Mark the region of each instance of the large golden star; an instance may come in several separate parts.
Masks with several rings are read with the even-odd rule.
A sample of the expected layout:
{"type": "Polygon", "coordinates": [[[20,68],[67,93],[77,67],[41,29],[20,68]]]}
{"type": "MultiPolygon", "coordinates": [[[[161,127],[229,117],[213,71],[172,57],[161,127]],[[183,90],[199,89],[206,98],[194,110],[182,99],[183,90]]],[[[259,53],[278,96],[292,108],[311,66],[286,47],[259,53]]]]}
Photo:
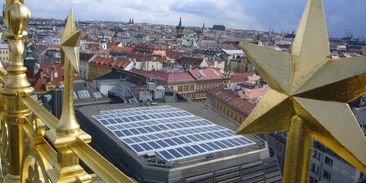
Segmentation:
{"type": "Polygon", "coordinates": [[[291,54],[286,53],[248,43],[242,43],[241,45],[248,58],[255,66],[257,70],[266,81],[272,89],[268,91],[237,131],[239,134],[260,133],[283,131],[289,131],[287,140],[284,182],[306,182],[308,169],[312,146],[311,140],[314,138],[325,145],[358,169],[366,173],[366,139],[356,119],[347,103],[359,97],[366,92],[366,57],[345,58],[332,61],[329,56],[329,42],[323,8],[321,0],[309,0],[300,23],[293,45],[291,54]]]}
{"type": "Polygon", "coordinates": [[[65,61],[64,65],[69,63],[65,63],[68,62],[72,65],[76,72],[79,72],[79,68],[80,42],[80,35],[81,31],[80,30],[76,30],[76,26],[74,21],[73,12],[74,11],[70,10],[67,20],[66,26],[61,40],[61,46],[63,59],[61,60],[65,61]]]}

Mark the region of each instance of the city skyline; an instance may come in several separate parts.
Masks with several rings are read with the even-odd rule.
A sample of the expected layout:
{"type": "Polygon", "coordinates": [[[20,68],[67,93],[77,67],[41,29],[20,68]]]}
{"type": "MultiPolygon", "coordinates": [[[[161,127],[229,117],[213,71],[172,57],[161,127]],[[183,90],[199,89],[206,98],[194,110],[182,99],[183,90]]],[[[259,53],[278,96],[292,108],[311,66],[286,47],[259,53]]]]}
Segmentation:
{"type": "MultiPolygon", "coordinates": [[[[291,32],[296,29],[306,0],[297,1],[285,0],[272,1],[266,0],[251,1],[253,0],[206,1],[200,0],[193,1],[189,0],[184,1],[170,0],[134,1],[131,0],[122,2],[118,0],[107,1],[103,0],[92,1],[80,0],[56,0],[52,3],[47,3],[46,0],[28,1],[28,3],[33,17],[48,18],[65,18],[69,9],[74,9],[77,19],[82,20],[102,20],[127,22],[130,18],[134,18],[135,22],[145,23],[175,25],[179,22],[179,17],[182,17],[183,25],[188,26],[201,26],[204,21],[207,27],[216,24],[222,24],[229,28],[236,28],[262,30],[267,30],[272,29],[279,32],[283,31],[287,32],[291,32]]],[[[362,7],[366,7],[366,1],[358,0],[353,0],[351,4],[348,0],[335,0],[331,1],[327,0],[324,3],[328,26],[330,36],[334,36],[339,37],[344,36],[347,30],[351,30],[356,37],[365,36],[366,28],[366,24],[362,19],[362,7]]]]}

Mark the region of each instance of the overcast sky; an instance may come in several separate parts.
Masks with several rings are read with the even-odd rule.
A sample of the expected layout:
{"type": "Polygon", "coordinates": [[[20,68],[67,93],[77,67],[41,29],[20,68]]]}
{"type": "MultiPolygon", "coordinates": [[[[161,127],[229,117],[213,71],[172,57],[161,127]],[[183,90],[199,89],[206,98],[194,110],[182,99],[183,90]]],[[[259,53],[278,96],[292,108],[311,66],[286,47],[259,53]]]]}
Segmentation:
{"type": "MultiPolygon", "coordinates": [[[[102,20],[127,21],[130,17],[134,18],[135,22],[139,22],[174,25],[178,24],[179,17],[182,17],[183,25],[190,26],[201,26],[204,21],[208,27],[214,24],[222,24],[230,28],[238,28],[262,30],[269,30],[270,27],[277,31],[285,31],[290,32],[296,29],[307,0],[30,0],[26,0],[27,5],[31,9],[33,17],[54,18],[65,18],[69,9],[73,8],[77,19],[88,20],[102,20]]],[[[332,36],[343,36],[348,29],[352,30],[355,36],[366,36],[366,0],[324,0],[325,10],[328,24],[329,32],[332,36]]]]}

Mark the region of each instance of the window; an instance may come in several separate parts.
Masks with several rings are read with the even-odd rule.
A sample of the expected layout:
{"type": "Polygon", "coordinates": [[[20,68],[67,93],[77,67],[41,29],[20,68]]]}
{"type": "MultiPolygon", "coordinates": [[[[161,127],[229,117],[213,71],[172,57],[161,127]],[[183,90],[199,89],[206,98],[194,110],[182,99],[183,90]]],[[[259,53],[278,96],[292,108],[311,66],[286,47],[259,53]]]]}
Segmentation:
{"type": "Polygon", "coordinates": [[[93,95],[94,93],[94,97],[98,99],[98,98],[102,98],[102,96],[100,92],[94,92],[93,95]]]}
{"type": "Polygon", "coordinates": [[[333,161],[332,159],[326,156],[325,159],[325,163],[331,167],[332,167],[333,161]]]}
{"type": "Polygon", "coordinates": [[[80,99],[89,98],[90,98],[90,95],[88,91],[86,90],[81,90],[76,92],[78,93],[80,99]]]}
{"type": "Polygon", "coordinates": [[[194,91],[194,85],[190,85],[190,91],[194,91]]]}
{"type": "Polygon", "coordinates": [[[317,176],[319,172],[319,166],[314,163],[312,163],[311,168],[311,172],[315,173],[317,176]]]}
{"type": "Polygon", "coordinates": [[[325,170],[323,172],[323,178],[324,178],[329,181],[331,180],[331,174],[325,170]]]}
{"type": "Polygon", "coordinates": [[[184,87],[184,91],[188,91],[188,85],[185,85],[184,87]]]}
{"type": "Polygon", "coordinates": [[[73,98],[74,100],[78,99],[78,97],[75,91],[73,91],[73,98]]]}
{"type": "Polygon", "coordinates": [[[317,180],[311,176],[310,177],[310,182],[308,183],[318,183],[318,180],[317,180]]]}
{"type": "Polygon", "coordinates": [[[183,87],[182,86],[178,86],[178,92],[179,92],[183,91],[183,87]]]}
{"type": "Polygon", "coordinates": [[[313,152],[313,158],[318,160],[319,162],[321,158],[321,153],[315,150],[313,152]]]}

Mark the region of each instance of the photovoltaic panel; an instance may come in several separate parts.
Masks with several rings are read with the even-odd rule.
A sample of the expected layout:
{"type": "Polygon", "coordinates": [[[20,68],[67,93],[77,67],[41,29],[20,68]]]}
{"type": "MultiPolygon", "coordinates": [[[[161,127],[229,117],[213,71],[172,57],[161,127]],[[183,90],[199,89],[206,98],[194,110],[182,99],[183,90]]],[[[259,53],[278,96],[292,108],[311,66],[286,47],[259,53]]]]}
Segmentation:
{"type": "Polygon", "coordinates": [[[255,144],[253,141],[245,137],[236,135],[234,131],[225,128],[217,125],[203,118],[194,115],[184,110],[167,105],[159,106],[141,107],[103,111],[92,117],[139,155],[144,155],[154,153],[159,155],[167,161],[171,161],[203,155],[216,153],[222,151],[239,148],[255,144]]]}

